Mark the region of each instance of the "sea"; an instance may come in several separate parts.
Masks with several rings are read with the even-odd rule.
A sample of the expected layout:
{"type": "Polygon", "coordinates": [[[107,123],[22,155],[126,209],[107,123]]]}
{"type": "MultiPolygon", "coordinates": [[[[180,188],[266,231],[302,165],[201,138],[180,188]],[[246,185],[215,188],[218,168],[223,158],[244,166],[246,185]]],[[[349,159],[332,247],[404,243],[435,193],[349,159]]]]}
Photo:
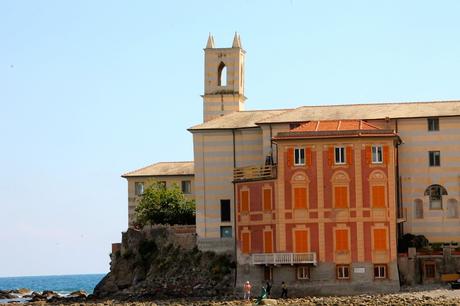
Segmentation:
{"type": "Polygon", "coordinates": [[[78,290],[83,290],[89,294],[93,293],[94,288],[105,275],[106,274],[85,274],[81,275],[67,275],[33,276],[11,277],[0,277],[0,290],[8,290],[24,288],[30,289],[32,291],[41,292],[45,290],[51,290],[60,294],[65,295],[78,290]]]}

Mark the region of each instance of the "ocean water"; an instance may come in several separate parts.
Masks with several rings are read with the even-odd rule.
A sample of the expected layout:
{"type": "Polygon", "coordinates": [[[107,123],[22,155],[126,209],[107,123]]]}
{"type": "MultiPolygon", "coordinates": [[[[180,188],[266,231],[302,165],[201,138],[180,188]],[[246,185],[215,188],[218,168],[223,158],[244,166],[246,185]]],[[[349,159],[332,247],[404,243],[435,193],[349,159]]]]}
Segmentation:
{"type": "Polygon", "coordinates": [[[70,275],[48,276],[36,276],[14,277],[0,277],[0,290],[7,290],[25,288],[35,291],[51,290],[63,294],[68,294],[74,291],[83,290],[89,294],[93,293],[94,288],[105,275],[106,274],[87,274],[83,275],[70,275]]]}

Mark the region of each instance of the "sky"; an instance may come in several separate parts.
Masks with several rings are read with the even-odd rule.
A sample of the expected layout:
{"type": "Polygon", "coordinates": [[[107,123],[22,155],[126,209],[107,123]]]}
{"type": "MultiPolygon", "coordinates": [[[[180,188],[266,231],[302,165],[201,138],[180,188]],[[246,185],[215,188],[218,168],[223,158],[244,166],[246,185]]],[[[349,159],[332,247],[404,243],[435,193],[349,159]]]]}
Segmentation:
{"type": "Polygon", "coordinates": [[[246,55],[245,80],[246,110],[288,108],[307,105],[446,100],[460,99],[460,42],[460,1],[281,1],[99,1],[1,0],[0,8],[0,276],[81,274],[108,272],[111,243],[121,241],[121,232],[127,229],[127,184],[120,174],[160,161],[193,160],[192,136],[186,129],[202,121],[203,52],[209,32],[214,35],[216,47],[230,47],[235,31],[239,32],[246,55]]]}

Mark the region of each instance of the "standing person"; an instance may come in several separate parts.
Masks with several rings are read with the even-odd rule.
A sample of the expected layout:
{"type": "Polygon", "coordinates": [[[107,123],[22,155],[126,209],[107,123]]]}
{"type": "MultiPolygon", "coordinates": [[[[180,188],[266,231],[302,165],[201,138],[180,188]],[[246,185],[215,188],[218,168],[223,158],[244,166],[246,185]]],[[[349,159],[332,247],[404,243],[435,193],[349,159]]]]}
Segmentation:
{"type": "Polygon", "coordinates": [[[283,281],[281,285],[282,289],[281,298],[287,298],[287,286],[284,281],[283,281]]]}
{"type": "Polygon", "coordinates": [[[249,281],[245,281],[247,282],[245,283],[243,288],[244,294],[244,299],[250,300],[251,290],[251,285],[249,281]]]}
{"type": "Polygon", "coordinates": [[[271,290],[272,286],[269,281],[267,281],[266,286],[266,293],[268,298],[270,298],[271,294],[271,290]]]}

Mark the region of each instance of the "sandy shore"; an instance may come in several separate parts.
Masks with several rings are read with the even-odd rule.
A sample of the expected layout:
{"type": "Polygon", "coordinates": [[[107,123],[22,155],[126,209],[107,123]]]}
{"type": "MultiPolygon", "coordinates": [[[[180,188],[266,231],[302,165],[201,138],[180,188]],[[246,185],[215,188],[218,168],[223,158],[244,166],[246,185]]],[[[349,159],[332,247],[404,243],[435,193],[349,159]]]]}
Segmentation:
{"type": "MultiPolygon", "coordinates": [[[[378,295],[343,296],[341,297],[310,297],[286,299],[276,299],[277,305],[349,305],[460,305],[460,290],[452,290],[440,287],[431,290],[415,291],[420,289],[414,288],[409,289],[413,292],[402,292],[394,294],[378,295]]],[[[157,300],[137,302],[126,302],[110,300],[94,302],[88,301],[81,303],[66,303],[66,305],[76,305],[81,306],[86,305],[90,306],[115,305],[148,306],[176,305],[209,306],[221,306],[226,305],[230,306],[237,305],[251,305],[251,302],[240,300],[200,300],[177,299],[173,300],[157,300]]],[[[26,303],[29,305],[51,305],[42,301],[40,302],[26,303]]],[[[7,305],[15,305],[11,303],[7,305]]]]}

